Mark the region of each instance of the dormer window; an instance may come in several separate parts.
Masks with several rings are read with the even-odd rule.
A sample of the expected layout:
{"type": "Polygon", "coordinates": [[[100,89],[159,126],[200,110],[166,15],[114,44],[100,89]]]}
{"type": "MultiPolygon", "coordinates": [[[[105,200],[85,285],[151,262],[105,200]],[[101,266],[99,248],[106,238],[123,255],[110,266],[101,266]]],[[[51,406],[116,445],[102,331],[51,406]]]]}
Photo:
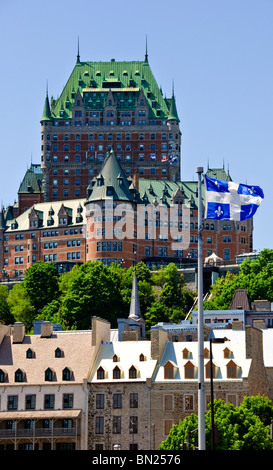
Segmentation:
{"type": "Polygon", "coordinates": [[[185,379],[194,379],[195,373],[195,368],[194,364],[190,361],[189,361],[185,364],[184,369],[184,373],[185,379]]]}
{"type": "Polygon", "coordinates": [[[55,354],[55,358],[58,358],[63,357],[63,351],[58,347],[57,349],[56,347],[55,354]]]}
{"type": "Polygon", "coordinates": [[[7,375],[1,368],[0,371],[0,383],[2,383],[6,382],[7,376],[7,375]]]}
{"type": "Polygon", "coordinates": [[[141,353],[139,357],[139,361],[145,361],[145,356],[141,353]]]}
{"type": "Polygon", "coordinates": [[[119,367],[117,365],[113,370],[113,379],[120,379],[121,377],[121,372],[119,367]]]}
{"type": "Polygon", "coordinates": [[[62,379],[65,381],[70,381],[71,379],[72,373],[71,375],[71,371],[67,366],[64,370],[63,368],[62,375],[62,379]]]}
{"type": "Polygon", "coordinates": [[[207,349],[206,347],[204,350],[204,358],[208,359],[210,354],[209,351],[208,347],[207,349]]]}
{"type": "Polygon", "coordinates": [[[99,380],[103,380],[105,377],[105,373],[104,369],[100,366],[97,371],[97,379],[99,380]]]}
{"type": "Polygon", "coordinates": [[[113,356],[113,362],[118,362],[118,357],[115,353],[113,356]]]}
{"type": "Polygon", "coordinates": [[[24,380],[24,374],[22,370],[21,369],[17,369],[15,372],[15,382],[23,382],[24,380]]]}
{"type": "Polygon", "coordinates": [[[174,366],[169,360],[164,366],[164,379],[173,379],[174,377],[174,366]]]}
{"type": "Polygon", "coordinates": [[[189,350],[185,348],[182,352],[183,358],[184,359],[189,359],[190,354],[189,350]]]}
{"type": "Polygon", "coordinates": [[[231,358],[231,353],[230,349],[226,347],[223,352],[224,353],[224,357],[225,359],[230,358],[231,358]]]}
{"type": "Polygon", "coordinates": [[[48,368],[45,372],[45,381],[53,381],[53,378],[54,374],[52,369],[50,368],[48,368]]]}
{"type": "MultiPolygon", "coordinates": [[[[211,377],[211,361],[208,361],[205,367],[206,377],[206,378],[210,379],[211,377]]],[[[215,372],[216,368],[214,363],[212,361],[212,378],[215,378],[216,376],[215,372]]]]}
{"type": "Polygon", "coordinates": [[[238,374],[237,366],[234,361],[230,360],[226,366],[227,368],[227,378],[232,378],[230,379],[237,378],[238,374]]]}
{"type": "Polygon", "coordinates": [[[30,348],[26,351],[26,358],[34,358],[35,356],[35,355],[34,351],[30,348]]]}
{"type": "Polygon", "coordinates": [[[130,379],[134,379],[137,378],[137,370],[134,366],[131,366],[130,370],[129,368],[129,377],[130,379]]]}

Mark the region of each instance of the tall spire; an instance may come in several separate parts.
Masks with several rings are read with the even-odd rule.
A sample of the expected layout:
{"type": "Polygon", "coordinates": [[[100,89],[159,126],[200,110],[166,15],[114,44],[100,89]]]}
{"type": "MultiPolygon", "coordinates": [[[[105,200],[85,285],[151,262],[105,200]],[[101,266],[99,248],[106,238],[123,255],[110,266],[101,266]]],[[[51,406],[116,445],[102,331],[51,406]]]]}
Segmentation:
{"type": "Polygon", "coordinates": [[[148,57],[147,42],[147,34],[146,36],[146,47],[145,58],[145,62],[148,62],[148,57]]]}
{"type": "Polygon", "coordinates": [[[138,288],[136,272],[136,268],[134,267],[133,287],[132,288],[131,300],[129,318],[131,319],[138,320],[142,319],[141,313],[140,310],[140,304],[139,299],[138,288]]]}
{"type": "Polygon", "coordinates": [[[78,37],[78,42],[77,57],[77,63],[80,63],[80,59],[79,46],[79,35],[78,37]]]}

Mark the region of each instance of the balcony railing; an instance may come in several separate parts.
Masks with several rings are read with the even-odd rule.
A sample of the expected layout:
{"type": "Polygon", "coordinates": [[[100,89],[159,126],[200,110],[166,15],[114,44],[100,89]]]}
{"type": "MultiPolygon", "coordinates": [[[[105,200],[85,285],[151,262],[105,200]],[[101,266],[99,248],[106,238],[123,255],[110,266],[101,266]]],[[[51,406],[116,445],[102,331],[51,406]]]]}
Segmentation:
{"type": "Polygon", "coordinates": [[[56,427],[52,428],[47,428],[35,427],[37,428],[27,429],[22,428],[16,429],[0,429],[0,439],[21,438],[53,437],[74,437],[80,435],[80,429],[75,427],[71,428],[60,428],[56,427]]]}

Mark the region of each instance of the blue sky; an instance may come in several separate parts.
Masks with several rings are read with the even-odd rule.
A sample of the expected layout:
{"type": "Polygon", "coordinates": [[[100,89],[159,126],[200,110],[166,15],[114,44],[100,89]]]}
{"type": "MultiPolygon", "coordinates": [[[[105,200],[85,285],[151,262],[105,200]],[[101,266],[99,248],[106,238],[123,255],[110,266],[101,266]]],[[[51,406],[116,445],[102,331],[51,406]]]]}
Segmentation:
{"type": "Polygon", "coordinates": [[[182,180],[196,179],[196,166],[229,168],[233,180],[243,183],[260,185],[264,190],[265,198],[254,219],[254,249],[273,248],[272,184],[273,162],[272,116],[273,104],[272,90],[273,76],[272,50],[273,34],[273,0],[265,0],[139,0],[135,3],[118,0],[98,2],[88,0],[80,3],[69,0],[23,0],[0,0],[1,27],[0,31],[1,55],[0,96],[0,155],[1,161],[0,184],[0,200],[5,206],[14,202],[21,179],[30,163],[40,163],[40,120],[43,109],[47,81],[50,96],[58,97],[76,62],[78,35],[80,42],[80,56],[82,61],[135,60],[142,60],[145,55],[145,43],[147,34],[149,61],[157,82],[162,87],[164,95],[171,96],[173,81],[182,134],[182,180]]]}

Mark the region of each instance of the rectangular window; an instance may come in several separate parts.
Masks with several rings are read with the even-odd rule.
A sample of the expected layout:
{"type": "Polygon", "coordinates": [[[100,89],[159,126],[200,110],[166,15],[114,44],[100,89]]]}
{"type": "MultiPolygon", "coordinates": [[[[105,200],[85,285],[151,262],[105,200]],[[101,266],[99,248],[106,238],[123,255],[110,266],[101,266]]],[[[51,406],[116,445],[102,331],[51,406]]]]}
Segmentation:
{"type": "Polygon", "coordinates": [[[65,409],[69,409],[73,408],[73,394],[63,394],[63,408],[65,409]]]}
{"type": "Polygon", "coordinates": [[[44,408],[47,409],[54,409],[55,395],[53,394],[47,394],[46,396],[45,394],[44,401],[44,408]]]}
{"type": "Polygon", "coordinates": [[[113,408],[116,409],[121,409],[122,407],[122,394],[118,393],[119,394],[113,394],[113,408]]]}
{"type": "Polygon", "coordinates": [[[104,394],[96,394],[96,408],[99,409],[104,409],[104,394]]]}
{"type": "Polygon", "coordinates": [[[100,417],[96,417],[95,426],[95,433],[98,434],[103,434],[104,430],[104,417],[98,416],[100,417]]]}
{"type": "Polygon", "coordinates": [[[25,405],[26,409],[35,409],[36,401],[36,395],[26,395],[26,403],[25,405]]]}
{"type": "Polygon", "coordinates": [[[10,395],[12,396],[8,396],[8,410],[17,410],[18,404],[18,396],[16,395],[10,395]]]}
{"type": "Polygon", "coordinates": [[[134,434],[138,433],[138,417],[136,416],[130,416],[129,430],[130,434],[134,434]]]}
{"type": "Polygon", "coordinates": [[[130,393],[130,408],[138,408],[138,394],[136,393],[130,393]]]}
{"type": "Polygon", "coordinates": [[[193,395],[185,395],[184,398],[184,407],[185,411],[192,411],[193,409],[193,395]]]}
{"type": "Polygon", "coordinates": [[[121,434],[121,416],[113,416],[113,434],[121,434]]]}
{"type": "Polygon", "coordinates": [[[164,427],[163,431],[165,436],[167,436],[169,434],[170,430],[171,429],[173,425],[173,421],[168,419],[166,420],[164,420],[164,427]]]}
{"type": "Polygon", "coordinates": [[[165,395],[164,394],[163,399],[164,410],[173,410],[173,395],[165,395]]]}

